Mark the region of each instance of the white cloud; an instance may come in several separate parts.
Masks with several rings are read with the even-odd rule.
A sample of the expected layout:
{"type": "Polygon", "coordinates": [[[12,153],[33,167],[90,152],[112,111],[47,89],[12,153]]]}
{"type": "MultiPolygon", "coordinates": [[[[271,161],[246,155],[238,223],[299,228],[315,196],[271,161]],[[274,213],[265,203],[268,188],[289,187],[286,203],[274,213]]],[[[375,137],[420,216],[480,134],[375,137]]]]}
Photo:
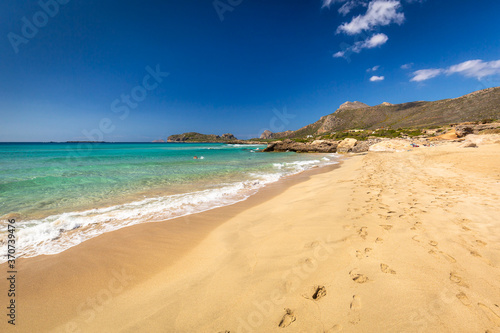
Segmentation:
{"type": "Polygon", "coordinates": [[[376,71],[381,67],[378,65],[371,68],[369,68],[368,67],[367,72],[374,72],[376,71]]]}
{"type": "Polygon", "coordinates": [[[384,44],[389,38],[384,34],[378,33],[380,27],[389,25],[393,23],[401,25],[405,19],[402,3],[420,3],[427,0],[322,0],[322,7],[339,6],[338,11],[341,15],[345,16],[352,12],[354,8],[361,7],[367,8],[363,15],[351,16],[350,20],[347,21],[338,26],[336,32],[338,34],[342,33],[348,35],[358,35],[365,40],[361,42],[356,42],[350,45],[344,42],[339,46],[343,49],[332,56],[337,57],[344,57],[349,61],[349,53],[359,53],[362,49],[375,47],[384,44]],[[371,39],[367,39],[368,35],[373,35],[371,39]]]}
{"type": "Polygon", "coordinates": [[[346,52],[344,51],[338,51],[337,53],[333,54],[333,57],[340,58],[340,57],[344,57],[344,56],[346,52]]]}
{"type": "Polygon", "coordinates": [[[450,75],[455,74],[459,74],[469,78],[474,78],[481,79],[488,76],[500,75],[500,60],[487,62],[477,59],[479,60],[472,60],[466,61],[456,65],[450,66],[449,68],[441,69],[427,69],[415,71],[411,80],[417,82],[424,81],[435,77],[442,74],[450,75]]]}
{"type": "Polygon", "coordinates": [[[442,69],[426,69],[422,70],[418,70],[413,73],[414,77],[410,81],[418,82],[427,80],[435,77],[441,74],[442,73],[442,69]]]}
{"type": "Polygon", "coordinates": [[[382,33],[380,33],[373,36],[369,39],[367,41],[363,42],[362,43],[363,48],[372,48],[385,44],[388,40],[388,36],[382,33]]]}
{"type": "Polygon", "coordinates": [[[500,75],[500,60],[495,61],[485,62],[481,60],[470,60],[450,67],[446,72],[448,75],[456,73],[469,77],[480,79],[487,76],[500,75]]]}
{"type": "Polygon", "coordinates": [[[408,64],[403,64],[401,67],[401,69],[410,69],[413,65],[413,63],[406,63],[408,64]]]}
{"type": "MultiPolygon", "coordinates": [[[[385,26],[393,23],[402,24],[404,20],[404,15],[402,12],[398,12],[401,6],[400,0],[374,0],[369,3],[367,12],[363,15],[356,16],[348,23],[344,23],[337,28],[337,33],[343,32],[349,35],[354,35],[362,32],[366,30],[370,30],[379,26],[385,26]]],[[[326,0],[323,3],[328,2],[328,6],[337,1],[333,0],[330,1],[326,0]]]]}
{"type": "MultiPolygon", "coordinates": [[[[322,7],[329,7],[333,4],[339,3],[343,3],[345,4],[341,7],[348,6],[352,6],[351,10],[352,9],[356,6],[361,5],[366,7],[371,0],[322,0],[323,4],[322,7]]],[[[404,0],[405,2],[410,3],[421,3],[427,0],[404,0]]],[[[339,8],[339,13],[341,13],[340,9],[339,8]]]]}
{"type": "Polygon", "coordinates": [[[371,82],[383,81],[386,78],[383,76],[372,76],[370,79],[371,82]]]}
{"type": "Polygon", "coordinates": [[[330,7],[332,4],[345,2],[347,0],[323,0],[323,4],[322,7],[330,7]]]}
{"type": "Polygon", "coordinates": [[[363,6],[366,7],[367,5],[367,1],[359,0],[347,0],[338,10],[338,12],[344,16],[345,16],[350,13],[353,9],[359,6],[363,6]]]}
{"type": "Polygon", "coordinates": [[[359,53],[364,49],[370,49],[384,44],[389,40],[388,36],[382,33],[378,33],[380,34],[376,34],[369,38],[363,41],[359,41],[354,44],[343,51],[336,52],[333,56],[336,57],[343,57],[346,53],[350,52],[359,53]]]}

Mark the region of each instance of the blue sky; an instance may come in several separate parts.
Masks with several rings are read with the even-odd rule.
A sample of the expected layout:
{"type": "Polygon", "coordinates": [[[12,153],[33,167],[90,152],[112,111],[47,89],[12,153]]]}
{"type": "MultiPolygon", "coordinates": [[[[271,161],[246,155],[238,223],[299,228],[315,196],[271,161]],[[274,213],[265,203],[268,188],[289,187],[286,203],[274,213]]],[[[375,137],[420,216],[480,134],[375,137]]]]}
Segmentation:
{"type": "Polygon", "coordinates": [[[257,137],[265,128],[274,131],[299,128],[335,111],[342,102],[358,100],[371,105],[457,97],[476,90],[500,85],[500,2],[491,0],[478,1],[410,0],[216,0],[136,1],[58,0],[26,1],[2,1],[0,7],[0,141],[55,141],[101,139],[108,141],[149,141],[188,131],[219,134],[230,132],[240,138],[257,137]]]}

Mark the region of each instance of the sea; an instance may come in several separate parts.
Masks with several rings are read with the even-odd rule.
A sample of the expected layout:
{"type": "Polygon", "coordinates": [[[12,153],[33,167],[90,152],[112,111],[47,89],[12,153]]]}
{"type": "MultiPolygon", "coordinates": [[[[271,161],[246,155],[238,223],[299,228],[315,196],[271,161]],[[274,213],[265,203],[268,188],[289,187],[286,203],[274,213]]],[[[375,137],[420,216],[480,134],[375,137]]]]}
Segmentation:
{"type": "MultiPolygon", "coordinates": [[[[151,222],[169,223],[172,219],[236,203],[246,199],[268,184],[275,182],[284,177],[299,173],[311,168],[339,163],[339,156],[335,154],[262,153],[265,145],[215,144],[209,143],[0,143],[0,244],[6,247],[8,236],[7,219],[16,219],[16,256],[21,257],[56,254],[98,235],[132,225],[151,222]]],[[[0,262],[7,262],[7,257],[2,255],[0,262]]]]}

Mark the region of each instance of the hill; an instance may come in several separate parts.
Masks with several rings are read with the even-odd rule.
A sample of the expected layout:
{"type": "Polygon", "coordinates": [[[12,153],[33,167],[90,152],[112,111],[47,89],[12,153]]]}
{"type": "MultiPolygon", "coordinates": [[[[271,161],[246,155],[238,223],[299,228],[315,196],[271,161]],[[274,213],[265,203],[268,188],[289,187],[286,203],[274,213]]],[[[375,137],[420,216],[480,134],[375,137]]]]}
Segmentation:
{"type": "Polygon", "coordinates": [[[194,132],[172,135],[168,137],[167,142],[196,142],[219,143],[236,142],[240,141],[233,135],[229,133],[225,134],[222,134],[222,136],[211,134],[202,134],[194,132]]]}
{"type": "Polygon", "coordinates": [[[429,128],[448,125],[454,123],[480,121],[486,119],[500,119],[500,86],[477,91],[461,97],[430,102],[421,101],[399,104],[392,104],[385,102],[379,105],[371,107],[359,102],[347,102],[343,104],[333,113],[322,117],[314,123],[305,126],[297,130],[277,133],[266,133],[268,137],[273,139],[282,138],[301,138],[310,135],[314,136],[328,134],[335,132],[356,129],[374,130],[380,128],[390,129],[407,128],[429,128]]]}

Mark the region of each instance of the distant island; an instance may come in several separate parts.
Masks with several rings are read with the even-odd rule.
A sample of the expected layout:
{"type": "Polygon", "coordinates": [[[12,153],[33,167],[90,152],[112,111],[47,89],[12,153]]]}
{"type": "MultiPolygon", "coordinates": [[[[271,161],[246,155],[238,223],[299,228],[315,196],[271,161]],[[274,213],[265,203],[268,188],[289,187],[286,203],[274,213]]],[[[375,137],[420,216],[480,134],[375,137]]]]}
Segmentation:
{"type": "MultiPolygon", "coordinates": [[[[66,143],[107,143],[104,141],[66,141],[66,143]]],[[[52,141],[51,143],[53,143],[52,141]]]]}
{"type": "Polygon", "coordinates": [[[187,142],[210,143],[237,143],[243,141],[237,139],[234,135],[230,133],[222,134],[221,136],[212,134],[203,134],[195,132],[187,132],[189,133],[178,134],[172,135],[168,137],[167,142],[187,142]]]}

